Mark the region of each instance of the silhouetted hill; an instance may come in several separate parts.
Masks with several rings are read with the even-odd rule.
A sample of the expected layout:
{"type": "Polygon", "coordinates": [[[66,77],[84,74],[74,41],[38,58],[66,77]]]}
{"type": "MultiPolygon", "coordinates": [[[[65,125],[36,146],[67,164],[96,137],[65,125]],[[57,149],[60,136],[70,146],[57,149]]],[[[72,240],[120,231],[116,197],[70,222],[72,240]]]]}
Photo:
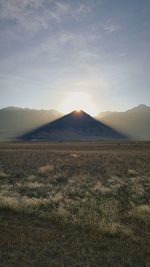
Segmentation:
{"type": "Polygon", "coordinates": [[[119,132],[114,130],[93,118],[89,115],[83,111],[78,112],[74,111],[56,120],[41,127],[26,134],[21,137],[21,139],[26,140],[85,140],[106,139],[120,139],[125,138],[125,136],[119,132]]]}
{"type": "Polygon", "coordinates": [[[128,135],[135,139],[144,140],[150,140],[150,107],[142,104],[124,112],[104,112],[100,113],[97,117],[97,119],[115,129],[119,131],[123,132],[128,135]]]}
{"type": "Polygon", "coordinates": [[[63,114],[55,110],[37,110],[25,108],[25,109],[17,107],[8,107],[6,108],[0,109],[0,140],[5,140],[12,139],[22,134],[38,127],[56,119],[61,117],[63,114]]]}

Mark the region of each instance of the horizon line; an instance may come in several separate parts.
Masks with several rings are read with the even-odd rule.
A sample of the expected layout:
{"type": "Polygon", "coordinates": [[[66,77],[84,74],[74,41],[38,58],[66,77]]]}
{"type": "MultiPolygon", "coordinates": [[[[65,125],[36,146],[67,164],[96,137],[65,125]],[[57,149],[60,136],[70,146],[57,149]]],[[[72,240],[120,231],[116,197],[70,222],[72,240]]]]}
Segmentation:
{"type": "MultiPolygon", "coordinates": [[[[79,108],[78,110],[74,109],[69,111],[70,112],[63,112],[60,110],[56,108],[38,108],[30,107],[32,108],[28,107],[15,106],[11,105],[13,106],[6,106],[0,107],[0,110],[5,110],[3,109],[7,110],[8,109],[12,110],[10,109],[14,110],[12,109],[16,110],[14,109],[18,110],[16,109],[25,110],[29,110],[46,111],[55,111],[61,113],[63,114],[61,115],[65,115],[75,111],[78,112],[82,111],[86,113],[90,114],[90,112],[85,112],[87,111],[82,110],[82,107],[79,111],[79,108]]],[[[109,110],[99,111],[96,116],[100,114],[100,113],[109,112],[119,112],[117,113],[122,112],[126,112],[131,109],[138,107],[146,107],[150,108],[150,105],[144,104],[139,104],[135,106],[133,106],[127,109],[122,111],[123,110],[109,110]]]]}

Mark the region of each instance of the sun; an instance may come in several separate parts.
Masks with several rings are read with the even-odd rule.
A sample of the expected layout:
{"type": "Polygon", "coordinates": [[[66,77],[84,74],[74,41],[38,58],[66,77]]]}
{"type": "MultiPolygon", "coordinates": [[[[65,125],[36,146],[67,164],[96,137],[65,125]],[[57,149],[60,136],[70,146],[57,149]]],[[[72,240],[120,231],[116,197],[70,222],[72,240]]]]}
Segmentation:
{"type": "Polygon", "coordinates": [[[82,110],[88,113],[93,116],[95,116],[97,113],[97,109],[95,104],[94,103],[90,94],[83,92],[69,92],[63,100],[62,98],[62,101],[59,107],[60,111],[61,111],[66,114],[74,110],[78,113],[82,112],[80,111],[82,110]]]}

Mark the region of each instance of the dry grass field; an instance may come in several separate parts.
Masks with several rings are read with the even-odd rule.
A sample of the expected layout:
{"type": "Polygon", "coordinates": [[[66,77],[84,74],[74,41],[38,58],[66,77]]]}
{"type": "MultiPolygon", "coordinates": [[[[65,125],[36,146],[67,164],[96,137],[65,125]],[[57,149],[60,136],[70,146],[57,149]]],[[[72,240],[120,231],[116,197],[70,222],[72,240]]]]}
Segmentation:
{"type": "Polygon", "coordinates": [[[130,267],[150,267],[150,232],[150,208],[149,203],[150,189],[149,185],[150,175],[150,143],[129,143],[79,142],[65,143],[0,143],[0,267],[7,267],[130,267]]]}

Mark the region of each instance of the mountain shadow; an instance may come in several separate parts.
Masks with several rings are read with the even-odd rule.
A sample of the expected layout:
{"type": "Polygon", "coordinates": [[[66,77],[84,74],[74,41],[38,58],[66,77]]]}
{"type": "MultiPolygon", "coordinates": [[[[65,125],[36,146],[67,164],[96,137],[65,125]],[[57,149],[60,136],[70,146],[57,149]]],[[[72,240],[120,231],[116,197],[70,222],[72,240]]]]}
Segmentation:
{"type": "Polygon", "coordinates": [[[127,139],[127,136],[100,122],[95,119],[88,114],[83,111],[77,112],[78,111],[74,111],[56,120],[36,129],[25,134],[19,137],[19,140],[34,141],[42,141],[54,140],[58,141],[73,140],[92,140],[115,139],[127,139]]]}

